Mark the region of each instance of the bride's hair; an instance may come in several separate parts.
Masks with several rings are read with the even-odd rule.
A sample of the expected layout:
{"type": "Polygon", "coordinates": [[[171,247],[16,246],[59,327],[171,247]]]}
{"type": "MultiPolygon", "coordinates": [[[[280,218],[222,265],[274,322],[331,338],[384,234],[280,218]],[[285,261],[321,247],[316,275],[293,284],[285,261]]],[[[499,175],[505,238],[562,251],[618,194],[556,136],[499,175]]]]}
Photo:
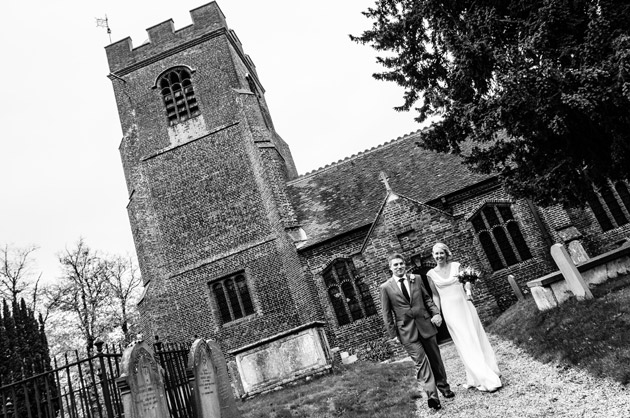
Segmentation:
{"type": "Polygon", "coordinates": [[[446,255],[446,260],[449,261],[452,257],[452,253],[447,245],[443,243],[439,242],[433,246],[432,250],[434,253],[436,249],[440,249],[444,251],[446,255]]]}

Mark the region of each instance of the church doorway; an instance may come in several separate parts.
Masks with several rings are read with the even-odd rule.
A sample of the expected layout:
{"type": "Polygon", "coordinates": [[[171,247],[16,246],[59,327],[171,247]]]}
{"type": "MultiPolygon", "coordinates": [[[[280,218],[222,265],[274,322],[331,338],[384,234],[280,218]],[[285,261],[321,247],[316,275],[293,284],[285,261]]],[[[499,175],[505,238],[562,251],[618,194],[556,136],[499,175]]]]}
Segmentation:
{"type": "MultiPolygon", "coordinates": [[[[411,262],[412,260],[410,272],[413,274],[421,276],[424,286],[428,293],[432,296],[432,292],[428,282],[427,272],[437,265],[431,256],[424,257],[417,255],[412,257],[411,262]]],[[[445,323],[443,321],[442,326],[438,327],[437,339],[438,345],[452,340],[445,323]]]]}

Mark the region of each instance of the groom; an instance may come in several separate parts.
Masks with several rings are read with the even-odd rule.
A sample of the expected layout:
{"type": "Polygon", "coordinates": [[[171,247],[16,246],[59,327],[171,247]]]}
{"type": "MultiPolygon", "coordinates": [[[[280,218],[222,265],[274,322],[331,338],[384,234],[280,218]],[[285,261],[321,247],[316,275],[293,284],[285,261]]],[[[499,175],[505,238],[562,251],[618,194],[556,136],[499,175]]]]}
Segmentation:
{"type": "Polygon", "coordinates": [[[437,343],[436,336],[437,332],[436,327],[441,325],[442,318],[438,309],[424,287],[419,276],[407,278],[405,261],[402,255],[394,254],[389,259],[389,267],[394,275],[380,286],[382,314],[386,329],[392,341],[398,340],[403,346],[414,362],[417,373],[417,379],[424,384],[424,390],[428,396],[428,407],[437,410],[441,408],[437,388],[441,391],[444,397],[450,398],[455,396],[447,382],[446,374],[437,343]]]}

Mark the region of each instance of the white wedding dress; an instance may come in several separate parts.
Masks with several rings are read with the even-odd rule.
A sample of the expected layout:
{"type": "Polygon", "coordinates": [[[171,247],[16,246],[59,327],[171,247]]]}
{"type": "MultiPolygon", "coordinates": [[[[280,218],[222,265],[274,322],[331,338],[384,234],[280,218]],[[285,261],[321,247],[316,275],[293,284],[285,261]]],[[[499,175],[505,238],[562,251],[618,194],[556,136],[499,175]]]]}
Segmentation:
{"type": "Polygon", "coordinates": [[[483,391],[493,391],[502,386],[500,375],[494,352],[490,344],[480,321],[476,310],[471,301],[467,300],[466,294],[457,276],[459,269],[459,263],[451,262],[449,274],[446,278],[440,276],[435,269],[430,270],[427,274],[434,283],[441,301],[441,306],[443,317],[460,358],[464,365],[466,373],[467,383],[465,387],[474,387],[483,391]]]}

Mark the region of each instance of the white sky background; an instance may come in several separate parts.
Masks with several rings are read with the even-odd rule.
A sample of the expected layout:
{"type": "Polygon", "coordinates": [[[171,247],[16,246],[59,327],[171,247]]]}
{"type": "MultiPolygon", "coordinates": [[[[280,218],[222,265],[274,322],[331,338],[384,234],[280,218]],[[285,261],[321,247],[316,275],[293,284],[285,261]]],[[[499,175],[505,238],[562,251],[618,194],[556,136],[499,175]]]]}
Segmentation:
{"type": "MultiPolygon", "coordinates": [[[[104,48],[110,42],[104,28],[96,28],[95,18],[108,16],[114,42],[130,35],[135,48],[148,39],[145,29],[172,17],[176,30],[192,23],[188,11],[209,2],[205,0],[151,1],[93,0],[5,1],[0,29],[3,63],[0,67],[3,99],[0,103],[1,146],[0,151],[0,245],[37,245],[35,273],[42,272],[45,280],[53,280],[59,275],[57,254],[83,236],[91,247],[107,253],[135,253],[126,210],[128,199],[118,148],[122,136],[104,48]]],[[[372,23],[360,13],[373,5],[374,0],[219,0],[219,4],[230,28],[235,30],[246,52],[255,63],[277,131],[289,145],[300,175],[421,128],[413,119],[414,113],[397,113],[391,108],[402,103],[402,89],[394,84],[375,80],[370,76],[381,69],[375,62],[376,53],[372,48],[351,42],[347,34],[358,35],[372,23]]]]}

